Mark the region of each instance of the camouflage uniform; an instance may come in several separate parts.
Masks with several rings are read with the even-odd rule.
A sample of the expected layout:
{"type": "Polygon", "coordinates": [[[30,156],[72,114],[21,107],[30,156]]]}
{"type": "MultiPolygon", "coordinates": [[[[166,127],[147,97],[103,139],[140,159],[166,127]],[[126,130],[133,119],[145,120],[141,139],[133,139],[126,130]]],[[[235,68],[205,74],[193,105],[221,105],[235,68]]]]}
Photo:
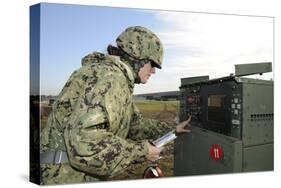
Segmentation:
{"type": "Polygon", "coordinates": [[[76,183],[103,180],[120,172],[127,167],[134,161],[144,161],[145,157],[148,153],[148,148],[146,144],[146,139],[156,139],[172,129],[173,125],[149,119],[143,118],[134,104],[132,97],[136,76],[130,64],[122,60],[117,56],[107,55],[95,52],[82,59],[82,67],[73,73],[67,82],[53,105],[53,109],[49,117],[47,125],[42,131],[41,138],[41,152],[52,150],[59,150],[67,152],[69,163],[59,164],[41,164],[41,180],[42,184],[76,183]]]}

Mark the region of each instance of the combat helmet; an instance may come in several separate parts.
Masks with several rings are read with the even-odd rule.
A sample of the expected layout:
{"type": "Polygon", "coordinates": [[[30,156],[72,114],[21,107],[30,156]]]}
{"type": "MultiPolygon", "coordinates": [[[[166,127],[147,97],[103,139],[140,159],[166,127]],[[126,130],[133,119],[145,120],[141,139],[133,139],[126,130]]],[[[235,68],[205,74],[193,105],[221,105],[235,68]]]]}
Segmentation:
{"type": "Polygon", "coordinates": [[[157,68],[161,69],[161,65],[163,60],[163,46],[160,40],[153,32],[146,28],[139,26],[134,26],[128,28],[123,32],[120,34],[116,40],[117,46],[130,56],[136,59],[141,60],[148,60],[152,61],[157,68]]]}

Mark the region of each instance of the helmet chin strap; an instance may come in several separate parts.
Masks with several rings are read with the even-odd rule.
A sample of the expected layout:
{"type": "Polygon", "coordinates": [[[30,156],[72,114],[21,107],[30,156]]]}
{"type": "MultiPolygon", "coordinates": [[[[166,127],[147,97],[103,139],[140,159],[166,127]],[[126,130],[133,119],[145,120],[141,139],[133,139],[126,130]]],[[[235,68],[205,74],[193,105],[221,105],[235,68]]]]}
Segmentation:
{"type": "Polygon", "coordinates": [[[138,60],[130,56],[125,53],[121,53],[123,54],[120,57],[120,59],[130,65],[130,66],[133,70],[135,79],[135,83],[138,84],[142,83],[141,82],[141,80],[138,74],[138,73],[143,66],[150,61],[142,60],[138,60]]]}

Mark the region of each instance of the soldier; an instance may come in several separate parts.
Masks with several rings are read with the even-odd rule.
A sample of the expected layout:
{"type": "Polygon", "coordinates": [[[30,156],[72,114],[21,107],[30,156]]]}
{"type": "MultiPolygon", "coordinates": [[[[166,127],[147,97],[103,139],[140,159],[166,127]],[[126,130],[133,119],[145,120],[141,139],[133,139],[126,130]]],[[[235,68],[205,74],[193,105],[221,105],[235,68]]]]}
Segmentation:
{"type": "Polygon", "coordinates": [[[189,123],[190,119],[181,123],[177,126],[155,120],[143,118],[134,104],[132,97],[135,84],[145,84],[153,73],[155,75],[155,68],[161,69],[163,54],[163,49],[162,44],[158,37],[152,32],[146,28],[138,26],[127,28],[124,32],[120,34],[116,41],[117,47],[108,45],[108,55],[97,52],[88,55],[82,59],[82,67],[73,73],[58,96],[53,105],[53,109],[48,119],[46,127],[42,130],[41,137],[41,184],[51,184],[70,183],[89,182],[103,180],[120,172],[127,167],[134,161],[142,161],[146,160],[153,161],[158,160],[161,149],[153,146],[146,140],[151,139],[156,139],[175,128],[176,133],[190,132],[184,127],[189,123]]]}

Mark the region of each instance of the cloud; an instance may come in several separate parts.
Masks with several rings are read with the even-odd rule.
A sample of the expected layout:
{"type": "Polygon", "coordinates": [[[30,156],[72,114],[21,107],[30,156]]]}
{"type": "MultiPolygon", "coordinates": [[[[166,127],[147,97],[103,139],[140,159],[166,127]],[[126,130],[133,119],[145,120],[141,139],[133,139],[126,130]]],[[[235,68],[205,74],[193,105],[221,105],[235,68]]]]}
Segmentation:
{"type": "MultiPolygon", "coordinates": [[[[156,33],[164,44],[165,50],[165,54],[163,68],[160,73],[150,80],[152,81],[143,89],[136,88],[136,92],[142,93],[146,91],[150,91],[155,92],[164,88],[159,88],[159,83],[155,81],[165,80],[169,79],[163,87],[168,89],[167,83],[169,83],[171,90],[175,88],[173,86],[179,83],[180,78],[185,77],[205,75],[210,75],[211,78],[215,78],[225,76],[235,72],[234,68],[234,64],[264,62],[273,61],[273,19],[268,17],[258,17],[227,15],[195,13],[179,12],[159,11],[154,13],[155,19],[160,27],[156,29],[156,33]]],[[[265,79],[272,78],[273,74],[266,74],[265,79]]]]}
{"type": "Polygon", "coordinates": [[[157,20],[166,26],[159,32],[161,39],[167,47],[178,47],[182,48],[187,47],[195,47],[204,50],[204,53],[217,53],[222,51],[230,54],[230,50],[234,50],[231,52],[238,52],[246,50],[254,49],[258,47],[265,47],[272,48],[273,35],[273,19],[266,17],[257,17],[241,16],[225,15],[211,14],[195,13],[173,12],[158,12],[154,15],[157,20]]]}

